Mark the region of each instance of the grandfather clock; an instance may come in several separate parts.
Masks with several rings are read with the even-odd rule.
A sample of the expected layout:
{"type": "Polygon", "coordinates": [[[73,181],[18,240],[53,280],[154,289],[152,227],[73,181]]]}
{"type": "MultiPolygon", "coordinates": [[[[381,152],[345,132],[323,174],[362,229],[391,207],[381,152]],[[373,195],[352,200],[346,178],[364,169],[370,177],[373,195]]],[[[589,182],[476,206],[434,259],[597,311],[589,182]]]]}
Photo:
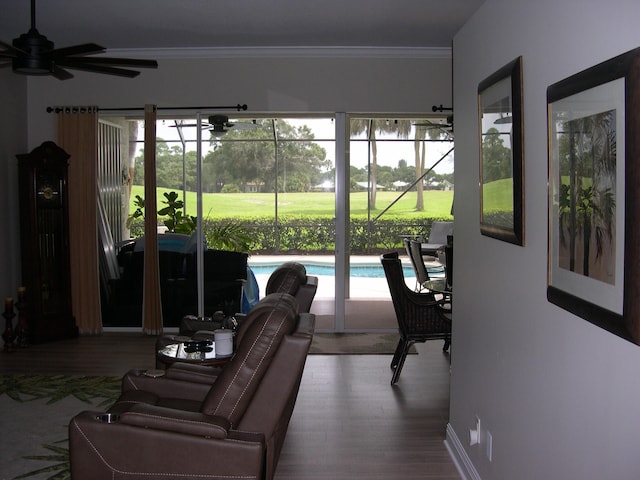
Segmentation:
{"type": "Polygon", "coordinates": [[[72,313],[71,296],[69,234],[67,180],[68,176],[68,154],[54,143],[49,141],[34,149],[31,153],[18,155],[18,165],[22,274],[23,282],[27,290],[27,308],[28,334],[31,341],[37,343],[74,337],[78,333],[72,313]]]}

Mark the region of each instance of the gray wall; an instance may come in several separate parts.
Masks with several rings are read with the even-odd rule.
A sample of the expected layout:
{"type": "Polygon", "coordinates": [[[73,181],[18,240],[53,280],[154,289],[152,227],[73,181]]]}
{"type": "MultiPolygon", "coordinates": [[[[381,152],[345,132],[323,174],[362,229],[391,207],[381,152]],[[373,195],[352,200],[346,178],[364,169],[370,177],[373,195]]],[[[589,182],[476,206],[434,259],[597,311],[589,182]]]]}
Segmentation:
{"type": "Polygon", "coordinates": [[[322,56],[307,58],[284,56],[269,58],[234,58],[176,59],[159,57],[159,70],[145,70],[137,79],[126,79],[78,72],[75,79],[63,82],[50,78],[29,78],[29,144],[39,144],[43,135],[51,136],[53,122],[44,109],[50,105],[97,105],[101,107],[140,107],[147,103],[154,103],[160,107],[205,106],[247,104],[250,112],[361,112],[430,113],[432,104],[450,105],[451,99],[451,58],[442,58],[442,51],[438,51],[437,58],[330,58],[322,56]]]}
{"type": "Polygon", "coordinates": [[[488,0],[456,36],[454,43],[454,96],[456,120],[455,219],[456,227],[456,276],[449,439],[461,441],[460,461],[468,461],[467,478],[536,480],[543,479],[640,479],[637,427],[640,423],[640,348],[615,336],[547,302],[546,298],[547,218],[547,157],[546,88],[555,82],[640,45],[640,4],[635,0],[600,2],[589,0],[488,0]],[[524,64],[525,193],[526,245],[522,248],[479,235],[477,88],[480,81],[521,54],[524,64]],[[493,435],[493,462],[487,460],[482,446],[469,447],[468,436],[476,414],[493,435]]]}
{"type": "MultiPolygon", "coordinates": [[[[10,69],[0,69],[0,225],[2,225],[0,239],[0,299],[9,296],[15,298],[17,294],[17,289],[20,285],[20,265],[19,224],[17,194],[17,163],[16,154],[27,153],[27,90],[26,81],[23,77],[12,75],[10,69]]],[[[0,325],[4,330],[4,319],[1,319],[0,325]]],[[[0,338],[0,344],[4,343],[0,338]]]]}

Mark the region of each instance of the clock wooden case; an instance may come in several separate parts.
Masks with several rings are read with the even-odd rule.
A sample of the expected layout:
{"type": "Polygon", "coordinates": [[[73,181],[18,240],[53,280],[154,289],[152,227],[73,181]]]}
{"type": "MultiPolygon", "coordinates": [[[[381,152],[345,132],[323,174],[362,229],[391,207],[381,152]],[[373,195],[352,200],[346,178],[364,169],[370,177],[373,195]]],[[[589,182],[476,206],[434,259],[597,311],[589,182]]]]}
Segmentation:
{"type": "Polygon", "coordinates": [[[71,297],[68,202],[67,188],[69,155],[53,142],[45,142],[30,153],[17,155],[18,163],[22,275],[23,283],[26,287],[28,335],[32,342],[37,343],[74,337],[78,332],[72,313],[71,297]]]}

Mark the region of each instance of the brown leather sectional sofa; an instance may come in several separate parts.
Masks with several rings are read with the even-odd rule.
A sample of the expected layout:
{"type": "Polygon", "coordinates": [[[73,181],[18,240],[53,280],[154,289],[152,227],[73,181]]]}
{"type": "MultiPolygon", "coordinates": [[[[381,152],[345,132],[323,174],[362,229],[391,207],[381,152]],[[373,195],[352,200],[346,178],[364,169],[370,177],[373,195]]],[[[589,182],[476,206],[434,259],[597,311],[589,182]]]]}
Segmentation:
{"type": "Polygon", "coordinates": [[[73,418],[69,427],[70,457],[72,479],[108,479],[210,479],[227,478],[272,480],[294,407],[314,329],[315,316],[308,313],[299,313],[297,299],[286,293],[273,293],[263,298],[250,312],[238,331],[237,348],[231,361],[220,369],[196,368],[192,365],[173,364],[161,377],[154,377],[143,371],[130,371],[123,379],[121,396],[107,412],[85,411],[73,418]]]}

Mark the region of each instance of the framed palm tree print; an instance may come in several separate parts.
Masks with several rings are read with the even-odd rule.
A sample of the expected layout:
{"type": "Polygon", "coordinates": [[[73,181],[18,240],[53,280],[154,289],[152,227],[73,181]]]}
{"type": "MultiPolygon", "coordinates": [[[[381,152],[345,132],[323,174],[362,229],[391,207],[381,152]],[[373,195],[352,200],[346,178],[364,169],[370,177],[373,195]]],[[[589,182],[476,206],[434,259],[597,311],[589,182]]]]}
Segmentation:
{"type": "Polygon", "coordinates": [[[640,276],[637,266],[640,262],[640,49],[635,49],[551,85],[547,90],[549,157],[549,228],[547,297],[549,301],[625,339],[640,345],[640,305],[638,301],[640,276]]]}

